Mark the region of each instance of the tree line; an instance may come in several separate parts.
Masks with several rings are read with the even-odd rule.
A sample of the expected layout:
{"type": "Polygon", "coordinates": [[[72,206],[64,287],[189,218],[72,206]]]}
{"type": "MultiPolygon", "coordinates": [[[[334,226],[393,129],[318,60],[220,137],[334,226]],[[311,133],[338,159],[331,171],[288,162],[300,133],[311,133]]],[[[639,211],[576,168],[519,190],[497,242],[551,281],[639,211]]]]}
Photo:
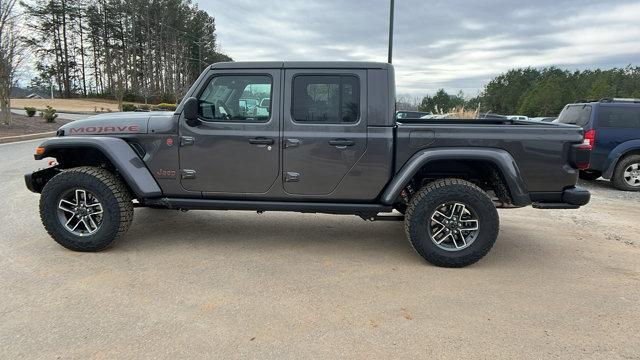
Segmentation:
{"type": "Polygon", "coordinates": [[[552,67],[540,69],[530,68],[512,69],[492,79],[477,96],[468,98],[461,92],[454,95],[448,93],[443,89],[438,90],[434,95],[426,96],[417,102],[415,98],[404,98],[397,106],[413,107],[421,111],[437,113],[446,113],[463,107],[471,111],[488,112],[506,115],[516,114],[530,116],[557,116],[566,104],[579,100],[598,100],[604,98],[640,98],[640,67],[628,66],[624,68],[570,71],[552,67]]]}
{"type": "Polygon", "coordinates": [[[232,60],[218,50],[216,39],[214,18],[187,0],[29,0],[21,2],[30,30],[23,40],[36,56],[35,67],[38,75],[31,82],[30,89],[48,94],[52,81],[56,96],[64,98],[81,97],[103,97],[114,98],[120,101],[137,101],[146,103],[175,102],[208,64],[232,60]]]}
{"type": "Polygon", "coordinates": [[[18,20],[18,16],[15,11],[16,5],[16,0],[0,0],[0,124],[11,124],[10,101],[11,89],[15,82],[16,72],[22,60],[19,36],[19,30],[17,24],[18,20]]]}

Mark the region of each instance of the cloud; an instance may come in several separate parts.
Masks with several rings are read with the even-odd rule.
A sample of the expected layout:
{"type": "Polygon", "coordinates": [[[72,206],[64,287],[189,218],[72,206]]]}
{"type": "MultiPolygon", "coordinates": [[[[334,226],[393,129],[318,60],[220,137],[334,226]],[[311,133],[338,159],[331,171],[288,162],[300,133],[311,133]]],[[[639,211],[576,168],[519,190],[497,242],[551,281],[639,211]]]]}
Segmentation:
{"type": "MultiPolygon", "coordinates": [[[[569,69],[624,66],[640,59],[640,1],[605,2],[589,0],[554,1],[550,0],[527,1],[491,0],[480,2],[469,0],[397,0],[396,5],[394,59],[399,93],[420,94],[431,93],[442,87],[453,93],[460,89],[474,95],[492,77],[513,67],[538,67],[554,65],[569,69]]],[[[209,11],[216,19],[218,39],[223,50],[237,61],[262,60],[346,60],[387,61],[388,0],[328,0],[311,2],[300,0],[269,1],[243,0],[228,1],[216,0],[199,3],[202,8],[209,11]]]]}

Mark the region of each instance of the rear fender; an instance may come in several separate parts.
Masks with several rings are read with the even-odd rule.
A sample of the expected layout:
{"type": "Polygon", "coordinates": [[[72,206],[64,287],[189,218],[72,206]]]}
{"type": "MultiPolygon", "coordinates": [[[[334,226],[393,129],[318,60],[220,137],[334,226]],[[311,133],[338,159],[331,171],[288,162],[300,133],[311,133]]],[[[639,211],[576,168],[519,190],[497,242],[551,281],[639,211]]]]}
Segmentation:
{"type": "Polygon", "coordinates": [[[162,192],[158,184],[144,163],[127,142],[120,138],[108,137],[93,137],[83,136],[79,137],[59,137],[48,139],[39,146],[44,147],[44,153],[33,156],[38,160],[48,157],[56,157],[57,150],[66,149],[95,149],[104,155],[115,167],[135,194],[137,198],[149,198],[162,196],[162,192]]]}
{"type": "Polygon", "coordinates": [[[441,160],[461,160],[488,161],[495,165],[499,170],[505,181],[510,193],[512,201],[515,206],[524,206],[529,205],[531,201],[527,193],[525,184],[513,158],[507,151],[501,149],[487,148],[436,148],[432,149],[426,149],[418,152],[407,161],[385,189],[381,198],[381,202],[386,205],[390,205],[394,203],[402,191],[412,179],[419,170],[430,162],[441,160]]]}
{"type": "Polygon", "coordinates": [[[628,141],[622,143],[617,146],[610,152],[605,161],[603,168],[604,169],[602,177],[606,179],[610,179],[613,175],[616,166],[620,159],[621,159],[627,154],[632,151],[640,151],[640,139],[636,139],[628,141]]]}

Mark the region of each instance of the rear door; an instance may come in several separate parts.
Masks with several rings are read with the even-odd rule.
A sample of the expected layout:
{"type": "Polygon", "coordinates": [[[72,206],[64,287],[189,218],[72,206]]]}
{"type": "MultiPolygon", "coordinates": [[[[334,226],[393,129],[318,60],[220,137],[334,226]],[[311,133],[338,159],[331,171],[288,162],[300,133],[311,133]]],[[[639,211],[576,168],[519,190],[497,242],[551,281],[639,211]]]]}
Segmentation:
{"type": "Polygon", "coordinates": [[[186,123],[184,118],[180,118],[180,165],[183,173],[181,183],[186,190],[203,192],[204,196],[222,194],[265,194],[279,178],[280,121],[279,102],[281,69],[261,69],[259,70],[218,70],[207,80],[207,84],[200,93],[195,95],[199,100],[199,124],[192,126],[186,123]]]}
{"type": "Polygon", "coordinates": [[[640,106],[632,106],[625,104],[600,104],[598,108],[595,126],[596,130],[596,142],[594,150],[592,154],[592,164],[600,170],[604,171],[603,165],[611,151],[623,142],[640,138],[640,106]]]}
{"type": "Polygon", "coordinates": [[[283,186],[286,193],[299,196],[318,195],[328,195],[332,193],[366,150],[367,143],[366,112],[361,109],[366,109],[366,71],[357,69],[332,69],[326,70],[304,69],[286,69],[285,74],[285,84],[283,120],[283,186]]]}

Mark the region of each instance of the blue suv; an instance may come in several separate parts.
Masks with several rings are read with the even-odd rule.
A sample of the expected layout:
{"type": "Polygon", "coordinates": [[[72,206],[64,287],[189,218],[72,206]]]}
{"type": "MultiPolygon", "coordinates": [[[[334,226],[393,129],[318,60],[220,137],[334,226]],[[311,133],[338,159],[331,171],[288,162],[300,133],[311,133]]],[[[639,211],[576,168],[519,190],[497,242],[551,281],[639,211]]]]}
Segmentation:
{"type": "Polygon", "coordinates": [[[580,178],[587,180],[595,180],[601,176],[605,179],[610,179],[618,189],[629,191],[640,191],[640,99],[603,99],[599,101],[587,101],[566,105],[559,116],[557,122],[579,125],[585,130],[584,146],[591,150],[591,158],[589,166],[580,171],[580,178]]]}

